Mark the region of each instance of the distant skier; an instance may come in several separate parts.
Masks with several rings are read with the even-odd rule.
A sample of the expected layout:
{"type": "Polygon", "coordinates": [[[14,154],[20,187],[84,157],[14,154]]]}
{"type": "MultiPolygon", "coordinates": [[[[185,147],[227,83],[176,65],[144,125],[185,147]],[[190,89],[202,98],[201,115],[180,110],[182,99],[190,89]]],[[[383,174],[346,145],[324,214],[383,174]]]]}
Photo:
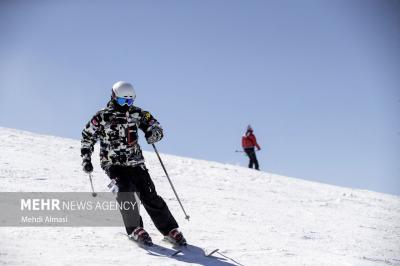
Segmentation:
{"type": "MultiPolygon", "coordinates": [[[[150,144],[160,141],[163,137],[163,130],[155,118],[148,112],[133,105],[136,96],[134,88],[130,83],[119,81],[113,85],[111,98],[106,107],[95,114],[87,124],[82,132],[81,151],[83,170],[87,173],[91,173],[93,169],[91,157],[95,143],[100,139],[100,160],[102,168],[115,183],[118,188],[117,201],[127,198],[126,194],[133,195],[133,191],[138,192],[141,202],[157,228],[168,240],[175,244],[185,245],[186,241],[179,229],[177,223],[165,202],[157,193],[153,182],[144,163],[144,158],[138,142],[138,128],[145,132],[146,142],[150,144]]],[[[127,233],[131,238],[142,244],[153,245],[150,236],[143,228],[143,222],[137,211],[121,211],[127,233]]]]}
{"type": "Polygon", "coordinates": [[[249,158],[249,168],[253,168],[253,164],[254,165],[255,169],[259,171],[259,164],[256,155],[255,151],[255,147],[259,150],[261,149],[258,143],[257,142],[255,135],[254,136],[252,126],[248,125],[247,130],[245,134],[242,138],[242,146],[245,152],[249,158]]]}

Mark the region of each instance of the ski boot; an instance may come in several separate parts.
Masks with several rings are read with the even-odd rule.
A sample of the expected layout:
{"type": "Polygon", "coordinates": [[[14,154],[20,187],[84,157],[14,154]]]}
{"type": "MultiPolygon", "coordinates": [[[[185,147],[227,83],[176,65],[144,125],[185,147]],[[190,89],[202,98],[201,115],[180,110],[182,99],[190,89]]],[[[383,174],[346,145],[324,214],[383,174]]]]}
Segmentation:
{"type": "Polygon", "coordinates": [[[164,239],[169,242],[173,244],[173,245],[182,246],[186,246],[187,244],[186,240],[183,235],[178,229],[179,228],[174,228],[176,229],[172,229],[168,234],[169,235],[164,236],[164,239]]]}
{"type": "Polygon", "coordinates": [[[153,244],[152,240],[149,234],[141,227],[137,227],[129,237],[134,240],[140,244],[148,246],[152,246],[153,244]]]}

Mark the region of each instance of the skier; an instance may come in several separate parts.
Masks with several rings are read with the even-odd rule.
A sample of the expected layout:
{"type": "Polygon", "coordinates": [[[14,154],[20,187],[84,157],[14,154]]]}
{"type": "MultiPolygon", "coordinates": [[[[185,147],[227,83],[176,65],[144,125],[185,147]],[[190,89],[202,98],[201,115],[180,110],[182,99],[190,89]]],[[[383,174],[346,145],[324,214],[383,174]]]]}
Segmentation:
{"type": "Polygon", "coordinates": [[[257,142],[255,135],[253,134],[253,130],[251,126],[252,125],[248,125],[247,130],[245,134],[242,138],[242,146],[245,152],[249,158],[249,168],[253,168],[253,164],[255,168],[255,169],[259,171],[259,164],[256,155],[255,151],[255,147],[259,150],[261,149],[258,143],[257,142]]]}
{"type": "MultiPolygon", "coordinates": [[[[152,144],[159,141],[163,138],[163,131],[158,121],[148,112],[133,105],[136,95],[133,87],[129,82],[120,81],[113,84],[111,99],[105,108],[96,113],[86,125],[82,132],[81,149],[83,171],[89,174],[94,170],[91,161],[91,156],[95,143],[100,139],[100,160],[102,168],[118,188],[117,201],[128,200],[128,195],[133,195],[133,191],[137,192],[144,207],[158,230],[171,242],[178,245],[186,245],[186,240],[178,228],[178,225],[165,202],[157,193],[153,182],[144,163],[144,158],[138,142],[138,128],[144,132],[147,143],[152,144]]],[[[151,236],[143,229],[143,222],[138,212],[129,211],[121,211],[122,216],[128,236],[141,244],[152,245],[151,236]]],[[[130,196],[130,201],[135,202],[134,198],[130,196]]]]}

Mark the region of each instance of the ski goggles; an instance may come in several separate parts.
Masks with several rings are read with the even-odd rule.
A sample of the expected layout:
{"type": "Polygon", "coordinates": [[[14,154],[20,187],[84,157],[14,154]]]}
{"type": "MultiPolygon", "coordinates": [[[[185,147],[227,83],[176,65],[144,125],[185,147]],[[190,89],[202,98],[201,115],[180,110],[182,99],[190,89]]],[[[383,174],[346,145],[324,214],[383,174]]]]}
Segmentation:
{"type": "Polygon", "coordinates": [[[122,106],[125,105],[131,106],[133,104],[134,100],[135,99],[130,99],[119,97],[117,97],[116,100],[118,104],[122,106]]]}

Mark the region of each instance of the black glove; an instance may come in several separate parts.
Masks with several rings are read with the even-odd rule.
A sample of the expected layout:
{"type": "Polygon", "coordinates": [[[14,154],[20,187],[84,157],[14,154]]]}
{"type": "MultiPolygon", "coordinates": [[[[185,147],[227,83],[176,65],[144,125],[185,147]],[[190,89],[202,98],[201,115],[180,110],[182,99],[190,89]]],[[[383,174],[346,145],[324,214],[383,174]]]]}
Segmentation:
{"type": "Polygon", "coordinates": [[[163,138],[163,132],[162,128],[158,127],[154,127],[149,131],[145,133],[145,136],[148,144],[152,144],[156,142],[157,142],[163,138]]]}
{"type": "Polygon", "coordinates": [[[93,170],[93,166],[91,162],[91,160],[85,159],[82,164],[83,168],[83,171],[86,173],[90,174],[93,170]]]}

